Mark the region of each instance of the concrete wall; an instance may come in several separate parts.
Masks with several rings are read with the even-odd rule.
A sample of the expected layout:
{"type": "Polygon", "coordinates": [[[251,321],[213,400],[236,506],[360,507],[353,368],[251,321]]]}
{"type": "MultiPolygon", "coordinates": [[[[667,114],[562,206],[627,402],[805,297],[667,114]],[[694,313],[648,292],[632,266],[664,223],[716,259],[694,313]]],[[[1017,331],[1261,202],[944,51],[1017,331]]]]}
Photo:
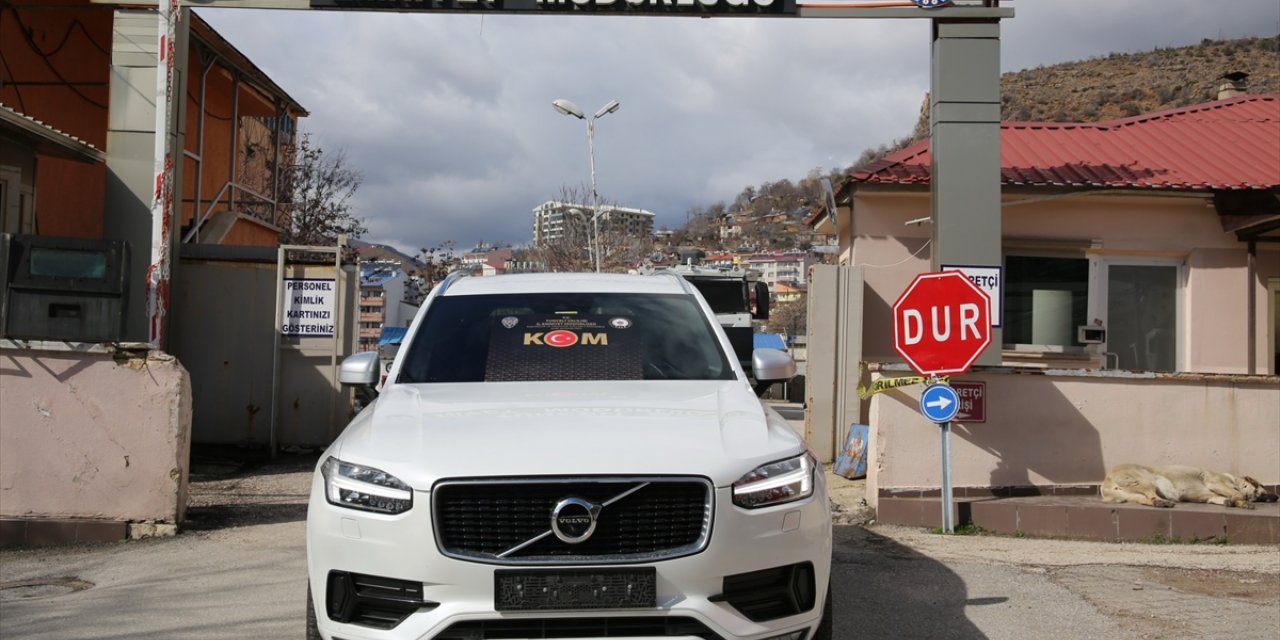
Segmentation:
{"type": "Polygon", "coordinates": [[[814,265],[809,268],[808,278],[810,282],[808,311],[804,393],[807,407],[804,439],[822,463],[833,461],[849,424],[860,421],[861,405],[856,393],[861,359],[862,316],[855,312],[863,307],[863,272],[858,269],[828,265],[814,265]]]}
{"type": "MultiPolygon", "coordinates": [[[[1265,484],[1280,483],[1280,378],[1273,376],[1211,376],[1187,374],[1145,377],[1107,372],[1039,372],[1002,370],[967,373],[962,380],[986,381],[986,422],[953,424],[951,467],[954,487],[1092,485],[1100,483],[1108,469],[1119,463],[1200,465],[1253,476],[1265,484]]],[[[871,399],[868,480],[868,499],[882,491],[941,486],[940,429],[920,414],[918,385],[875,394],[871,399]]],[[[888,375],[905,375],[905,369],[888,375]]]]}
{"type": "Polygon", "coordinates": [[[191,386],[186,372],[172,356],[156,352],[118,362],[100,345],[82,345],[89,352],[57,351],[11,348],[0,349],[0,517],[7,519],[87,519],[180,522],[185,514],[191,417],[191,386]]]}

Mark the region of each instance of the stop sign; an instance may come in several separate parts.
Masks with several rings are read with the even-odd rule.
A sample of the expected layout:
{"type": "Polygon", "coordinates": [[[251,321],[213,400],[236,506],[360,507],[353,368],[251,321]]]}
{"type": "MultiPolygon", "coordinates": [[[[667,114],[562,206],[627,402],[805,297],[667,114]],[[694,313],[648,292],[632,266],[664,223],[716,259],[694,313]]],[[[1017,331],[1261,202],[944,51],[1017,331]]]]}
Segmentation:
{"type": "Polygon", "coordinates": [[[894,349],[922,376],[957,374],[965,372],[991,342],[990,300],[988,294],[973,283],[960,270],[918,274],[893,305],[894,323],[894,349]]]}

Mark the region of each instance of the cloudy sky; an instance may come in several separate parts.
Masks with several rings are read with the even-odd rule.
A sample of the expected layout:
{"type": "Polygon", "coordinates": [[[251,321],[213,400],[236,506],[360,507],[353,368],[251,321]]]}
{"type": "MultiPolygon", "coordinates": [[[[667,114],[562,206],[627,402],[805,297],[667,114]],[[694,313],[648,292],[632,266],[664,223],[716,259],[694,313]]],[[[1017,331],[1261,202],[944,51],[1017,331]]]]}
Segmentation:
{"type": "MultiPolygon", "coordinates": [[[[589,194],[590,177],[585,122],[555,112],[551,100],[568,98],[589,114],[615,98],[622,109],[597,120],[595,144],[598,189],[602,199],[655,212],[657,227],[682,225],[690,208],[731,200],[746,186],[784,179],[799,180],[811,170],[848,166],[864,150],[910,134],[929,84],[929,20],[703,19],[667,17],[534,16],[222,9],[201,9],[196,11],[311,112],[301,125],[326,152],[340,150],[365,177],[353,205],[371,230],[365,240],[390,244],[408,252],[450,240],[465,249],[479,242],[522,244],[531,242],[532,208],[569,187],[589,194]]],[[[1012,3],[1017,17],[1002,22],[1002,72],[1103,55],[1196,43],[1202,39],[1276,35],[1280,30],[1280,9],[1275,0],[1022,0],[1012,3]]]]}

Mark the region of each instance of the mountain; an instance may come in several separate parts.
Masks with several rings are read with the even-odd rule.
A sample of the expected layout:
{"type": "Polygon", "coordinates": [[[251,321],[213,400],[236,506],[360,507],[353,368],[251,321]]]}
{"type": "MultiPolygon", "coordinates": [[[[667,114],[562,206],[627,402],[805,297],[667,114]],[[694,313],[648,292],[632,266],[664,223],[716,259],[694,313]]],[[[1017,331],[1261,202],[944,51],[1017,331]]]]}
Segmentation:
{"type": "MultiPolygon", "coordinates": [[[[1280,36],[1223,40],[1204,40],[1198,44],[1132,53],[1114,53],[1106,56],[1006,73],[1001,76],[1001,116],[1003,120],[1081,122],[1109,120],[1215,100],[1228,75],[1248,74],[1237,83],[1249,94],[1280,94],[1280,36]]],[[[713,220],[727,213],[746,212],[753,216],[807,207],[820,201],[819,172],[815,170],[796,182],[785,179],[745,187],[732,202],[691,209],[687,225],[675,230],[677,239],[693,244],[714,244],[719,239],[713,220]]],[[[862,166],[927,136],[929,99],[926,94],[915,129],[904,136],[865,150],[852,166],[826,174],[834,183],[858,166],[862,166]]],[[[751,229],[744,229],[743,237],[735,238],[735,242],[752,241],[790,246],[796,243],[751,229]]]]}
{"type": "MultiPolygon", "coordinates": [[[[1280,36],[1226,40],[1205,40],[1198,44],[1133,53],[1114,53],[1107,56],[1006,73],[1001,76],[1001,119],[1019,121],[1092,122],[1121,118],[1215,100],[1227,74],[1248,74],[1239,83],[1247,94],[1280,93],[1280,36]]],[[[895,151],[927,134],[928,110],[922,107],[921,115],[910,137],[893,146],[895,151]]]]}
{"type": "Polygon", "coordinates": [[[1155,49],[1147,52],[1122,54],[1007,73],[1001,77],[1002,119],[1042,121],[1096,121],[1120,118],[1215,100],[1225,73],[1245,72],[1249,76],[1243,81],[1245,92],[1259,94],[1280,92],[1280,36],[1219,41],[1205,40],[1196,45],[1155,49]]]}

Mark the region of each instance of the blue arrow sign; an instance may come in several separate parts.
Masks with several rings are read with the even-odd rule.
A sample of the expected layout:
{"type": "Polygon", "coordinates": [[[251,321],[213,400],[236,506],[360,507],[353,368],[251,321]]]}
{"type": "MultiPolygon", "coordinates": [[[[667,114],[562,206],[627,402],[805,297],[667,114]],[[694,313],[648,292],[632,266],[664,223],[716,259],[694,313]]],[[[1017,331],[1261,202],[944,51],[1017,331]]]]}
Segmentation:
{"type": "Polygon", "coordinates": [[[923,415],[931,421],[937,423],[948,423],[958,414],[959,405],[957,392],[948,385],[939,383],[931,385],[925,388],[920,397],[920,409],[923,415]]]}

